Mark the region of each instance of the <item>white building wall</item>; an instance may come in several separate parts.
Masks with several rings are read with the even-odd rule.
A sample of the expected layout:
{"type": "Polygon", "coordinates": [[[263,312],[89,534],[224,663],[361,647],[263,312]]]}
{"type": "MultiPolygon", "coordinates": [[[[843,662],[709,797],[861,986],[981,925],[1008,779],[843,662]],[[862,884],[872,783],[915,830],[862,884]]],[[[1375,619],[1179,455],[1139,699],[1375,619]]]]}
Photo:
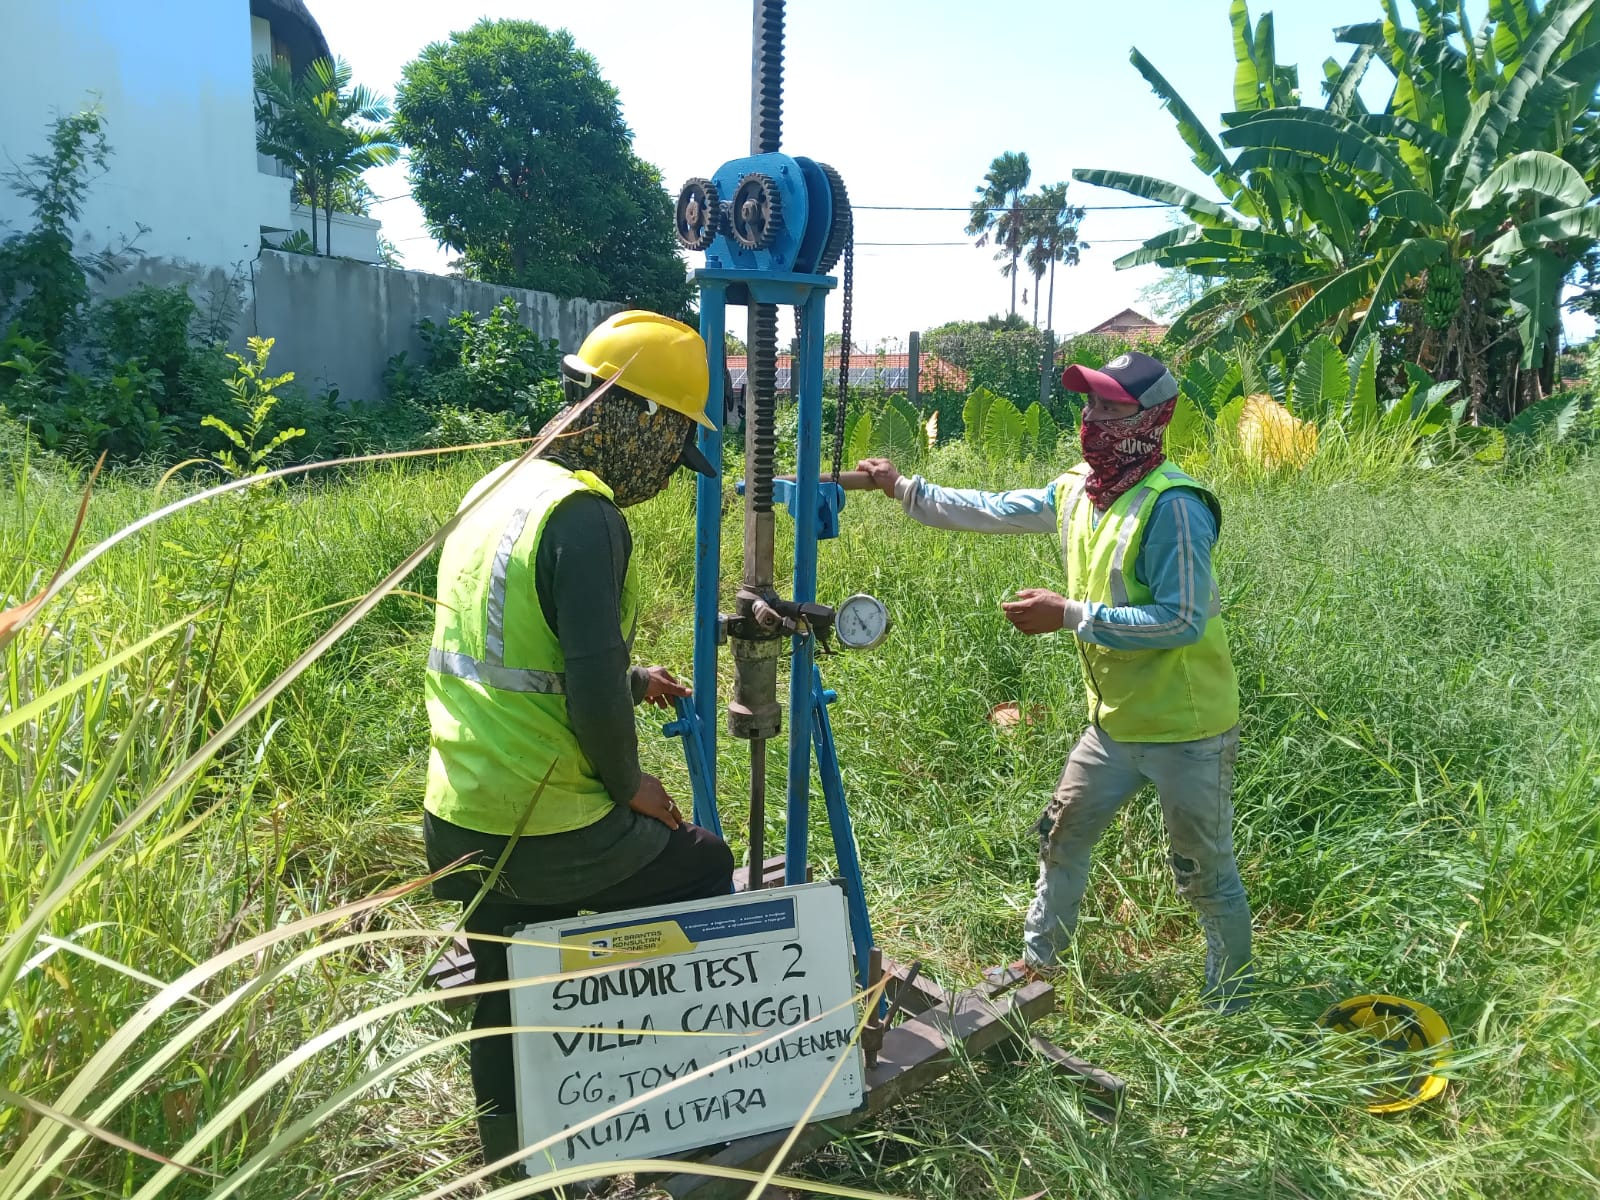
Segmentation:
{"type": "MultiPolygon", "coordinates": [[[[251,78],[256,36],[246,0],[0,0],[0,163],[22,162],[45,147],[47,127],[56,113],[72,113],[99,99],[113,153],[107,174],[94,182],[78,235],[84,247],[102,248],[149,226],[136,245],[146,255],[227,270],[257,257],[261,228],[288,225],[290,180],[258,169],[251,78]]],[[[0,189],[0,225],[26,229],[32,217],[25,200],[0,189]]]]}
{"type": "MultiPolygon", "coordinates": [[[[381,223],[375,219],[335,212],[331,221],[331,246],[328,237],[330,230],[326,214],[319,209],[316,215],[316,239],[322,253],[369,263],[378,263],[380,255],[378,239],[381,223]]],[[[297,204],[292,209],[293,231],[304,232],[309,238],[312,234],[313,211],[306,205],[297,204]]],[[[281,242],[283,235],[272,234],[267,239],[275,246],[281,242]]]]}
{"type": "MultiPolygon", "coordinates": [[[[251,56],[252,72],[256,62],[263,59],[271,61],[273,54],[272,36],[270,23],[263,18],[251,16],[251,56]]],[[[292,171],[277,160],[265,155],[257,154],[258,169],[265,174],[292,178],[292,171]]]]}

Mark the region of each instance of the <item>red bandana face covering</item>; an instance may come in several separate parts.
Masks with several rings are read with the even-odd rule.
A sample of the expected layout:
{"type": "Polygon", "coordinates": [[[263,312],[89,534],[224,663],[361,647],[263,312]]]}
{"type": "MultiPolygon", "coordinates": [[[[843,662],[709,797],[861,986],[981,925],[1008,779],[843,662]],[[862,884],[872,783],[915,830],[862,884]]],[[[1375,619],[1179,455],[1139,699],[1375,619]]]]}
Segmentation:
{"type": "Polygon", "coordinates": [[[1093,470],[1085,486],[1093,505],[1104,510],[1164,461],[1163,434],[1174,414],[1177,397],[1126,419],[1106,421],[1085,421],[1080,426],[1080,442],[1084,459],[1093,470]]]}

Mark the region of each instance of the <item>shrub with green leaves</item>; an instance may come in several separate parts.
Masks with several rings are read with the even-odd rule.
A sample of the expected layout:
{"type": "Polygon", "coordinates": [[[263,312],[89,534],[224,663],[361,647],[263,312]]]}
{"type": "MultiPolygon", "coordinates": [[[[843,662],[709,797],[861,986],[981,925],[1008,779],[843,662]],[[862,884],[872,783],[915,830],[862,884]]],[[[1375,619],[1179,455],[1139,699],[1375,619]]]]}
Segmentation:
{"type": "Polygon", "coordinates": [[[966,442],[992,462],[1031,460],[1048,460],[1053,456],[1059,435],[1059,426],[1048,410],[1036,401],[1022,411],[1008,398],[980,386],[968,396],[962,412],[966,442]]]}
{"type": "Polygon", "coordinates": [[[867,457],[883,456],[903,465],[919,462],[929,449],[929,441],[923,419],[902,395],[889,395],[878,405],[862,405],[847,418],[845,430],[845,448],[843,458],[847,466],[867,457]]]}
{"type": "Polygon", "coordinates": [[[467,310],[452,317],[442,326],[428,319],[420,323],[419,332],[424,345],[424,361],[415,364],[403,353],[391,358],[386,375],[390,399],[412,400],[433,412],[449,408],[513,414],[535,428],[561,407],[560,389],[539,386],[557,377],[560,353],[556,340],[542,338],[524,323],[514,300],[506,296],[485,316],[467,310]]]}

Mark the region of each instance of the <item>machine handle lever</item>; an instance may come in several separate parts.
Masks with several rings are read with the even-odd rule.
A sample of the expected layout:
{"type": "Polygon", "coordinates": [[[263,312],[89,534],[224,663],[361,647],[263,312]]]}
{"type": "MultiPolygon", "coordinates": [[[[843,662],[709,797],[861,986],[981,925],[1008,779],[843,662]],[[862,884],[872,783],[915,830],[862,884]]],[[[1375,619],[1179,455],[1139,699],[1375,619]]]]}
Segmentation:
{"type": "MultiPolygon", "coordinates": [[[[873,490],[877,487],[868,471],[840,471],[838,482],[843,491],[864,491],[873,490]]],[[[776,476],[777,479],[792,483],[797,479],[793,474],[776,476]]],[[[819,483],[831,483],[832,479],[830,473],[819,477],[819,483]]]]}

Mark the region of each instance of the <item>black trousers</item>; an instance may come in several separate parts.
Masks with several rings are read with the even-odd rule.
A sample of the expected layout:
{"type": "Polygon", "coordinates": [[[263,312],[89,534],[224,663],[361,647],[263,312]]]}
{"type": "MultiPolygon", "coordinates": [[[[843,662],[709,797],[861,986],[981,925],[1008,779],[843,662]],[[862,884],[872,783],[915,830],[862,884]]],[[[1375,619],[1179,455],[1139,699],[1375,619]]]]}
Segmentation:
{"type": "MultiPolygon", "coordinates": [[[[666,848],[644,869],[614,885],[572,904],[551,906],[522,904],[490,894],[466,922],[469,948],[474,959],[476,983],[500,982],[508,979],[507,944],[473,938],[473,934],[504,934],[511,926],[570,918],[583,910],[603,912],[714,897],[732,892],[733,854],[725,842],[708,831],[686,823],[671,832],[666,848]]],[[[478,1106],[490,1115],[513,1116],[516,1110],[514,1063],[511,1034],[476,1037],[470,1043],[471,1078],[478,1106]]],[[[473,1022],[474,1029],[501,1027],[512,1024],[508,991],[479,996],[473,1022]]]]}

